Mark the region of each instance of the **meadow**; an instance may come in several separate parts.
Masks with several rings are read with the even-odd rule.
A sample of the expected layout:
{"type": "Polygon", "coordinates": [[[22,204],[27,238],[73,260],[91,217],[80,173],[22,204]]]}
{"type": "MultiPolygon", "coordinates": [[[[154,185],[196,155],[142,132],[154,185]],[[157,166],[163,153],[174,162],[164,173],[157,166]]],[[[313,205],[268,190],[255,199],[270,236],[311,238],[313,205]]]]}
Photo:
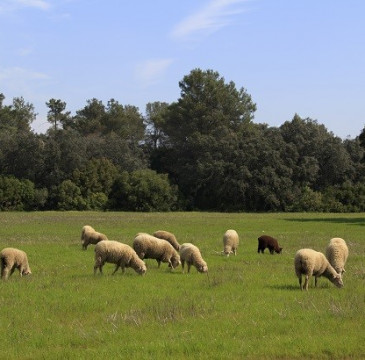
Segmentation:
{"type": "Polygon", "coordinates": [[[16,271],[7,282],[0,281],[0,359],[122,359],[167,359],[361,359],[365,358],[365,214],[317,214],[305,213],[239,214],[188,212],[165,213],[84,212],[0,212],[0,248],[17,247],[27,252],[33,275],[21,278],[16,271]],[[172,272],[164,262],[159,269],[155,260],[145,260],[148,268],[146,276],[140,276],[131,269],[111,275],[115,265],[105,264],[103,275],[93,275],[94,246],[90,245],[86,251],[81,250],[80,234],[82,226],[87,224],[106,234],[111,239],[131,245],[136,232],[152,232],[161,229],[173,232],[180,243],[191,242],[199,247],[209,267],[209,275],[198,273],[194,267],[188,275],[179,267],[172,272]],[[344,288],[338,289],[325,278],[320,278],[318,287],[311,281],[309,291],[301,291],[294,272],[293,259],[298,248],[309,247],[323,252],[331,237],[342,237],[347,241],[350,253],[344,276],[344,288]],[[241,235],[237,256],[221,257],[223,233],[232,227],[241,235]],[[283,248],[282,254],[257,254],[257,237],[265,233],[276,237],[283,248]]]}

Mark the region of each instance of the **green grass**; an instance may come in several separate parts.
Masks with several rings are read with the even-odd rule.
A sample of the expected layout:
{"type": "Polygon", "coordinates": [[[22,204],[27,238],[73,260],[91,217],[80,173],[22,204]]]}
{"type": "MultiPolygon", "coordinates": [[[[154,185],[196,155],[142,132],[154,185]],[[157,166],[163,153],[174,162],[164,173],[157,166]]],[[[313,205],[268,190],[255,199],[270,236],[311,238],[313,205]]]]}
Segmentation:
{"type": "Polygon", "coordinates": [[[165,358],[184,359],[358,359],[365,358],[365,241],[364,236],[365,214],[247,214],[193,213],[39,212],[35,213],[0,213],[0,248],[11,246],[21,248],[27,252],[33,275],[20,278],[17,271],[5,282],[0,282],[0,359],[98,359],[102,358],[155,359],[165,358]],[[180,267],[172,273],[164,263],[159,270],[154,260],[147,260],[148,272],[143,278],[128,268],[123,276],[120,270],[111,277],[114,266],[106,263],[103,275],[93,276],[94,252],[91,245],[86,252],[81,250],[80,234],[82,226],[87,224],[108,235],[109,239],[117,240],[131,245],[136,232],[152,232],[163,229],[173,232],[180,243],[191,242],[199,246],[209,267],[209,276],[197,273],[194,267],[190,274],[183,274],[180,267]],[[293,256],[299,248],[310,247],[323,252],[331,237],[342,237],[347,241],[350,252],[344,277],[345,288],[339,290],[325,278],[320,278],[318,287],[314,289],[312,281],[308,292],[301,292],[294,273],[293,256]],[[229,228],[236,229],[240,236],[238,255],[227,258],[218,254],[222,249],[222,234],[229,228]],[[275,236],[284,249],[281,255],[257,254],[257,237],[263,233],[275,236]]]}

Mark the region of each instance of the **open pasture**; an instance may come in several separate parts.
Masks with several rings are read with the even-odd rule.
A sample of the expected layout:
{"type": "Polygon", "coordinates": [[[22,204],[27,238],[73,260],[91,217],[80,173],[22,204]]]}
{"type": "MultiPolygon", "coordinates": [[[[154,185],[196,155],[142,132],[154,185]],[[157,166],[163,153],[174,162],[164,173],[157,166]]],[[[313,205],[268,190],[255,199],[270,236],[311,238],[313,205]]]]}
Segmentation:
{"type": "Polygon", "coordinates": [[[251,214],[193,213],[37,212],[33,213],[0,213],[0,248],[17,247],[27,252],[32,275],[20,278],[17,271],[5,282],[0,282],[0,359],[120,359],[188,359],[358,359],[365,357],[365,214],[251,214]],[[209,267],[209,276],[199,273],[192,267],[190,274],[183,274],[180,266],[171,273],[164,262],[158,270],[156,260],[145,260],[148,268],[146,276],[139,276],[130,268],[111,276],[115,265],[109,264],[104,265],[104,275],[93,276],[94,246],[90,245],[86,251],[81,250],[81,227],[87,223],[110,238],[131,245],[136,232],[152,232],[161,229],[173,232],[180,243],[191,242],[199,247],[209,267]],[[294,273],[293,258],[298,248],[309,247],[323,252],[331,237],[341,237],[346,240],[350,253],[344,276],[344,289],[338,289],[325,278],[319,278],[319,287],[313,288],[313,278],[308,292],[300,291],[298,281],[294,273]],[[237,256],[224,257],[219,254],[223,249],[222,236],[230,228],[235,229],[241,237],[237,256]],[[283,248],[282,254],[257,254],[257,237],[263,234],[275,236],[283,248]]]}

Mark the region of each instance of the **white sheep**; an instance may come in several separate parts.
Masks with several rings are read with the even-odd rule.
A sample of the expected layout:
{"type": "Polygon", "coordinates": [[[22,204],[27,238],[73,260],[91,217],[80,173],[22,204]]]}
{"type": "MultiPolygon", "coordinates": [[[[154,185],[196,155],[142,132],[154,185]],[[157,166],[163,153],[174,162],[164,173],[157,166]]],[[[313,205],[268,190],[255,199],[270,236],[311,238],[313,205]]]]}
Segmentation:
{"type": "Polygon", "coordinates": [[[345,268],[344,268],[348,257],[349,251],[346,242],[341,238],[332,238],[329,243],[326,249],[326,256],[328,260],[333,267],[338,273],[342,274],[345,272],[345,268]]]}
{"type": "Polygon", "coordinates": [[[12,275],[16,268],[19,270],[20,276],[31,274],[31,270],[29,266],[27,255],[24,251],[14,248],[5,248],[0,252],[1,272],[1,278],[6,281],[11,274],[12,275]],[[9,274],[10,271],[10,275],[9,274]]]}
{"type": "Polygon", "coordinates": [[[331,265],[323,253],[316,251],[312,249],[299,249],[295,255],[294,262],[296,276],[298,277],[301,290],[308,290],[309,278],[313,275],[315,278],[315,286],[317,286],[317,277],[323,276],[330,280],[334,285],[340,288],[343,287],[343,283],[342,279],[341,274],[337,273],[335,269],[331,265]],[[305,281],[302,287],[302,274],[306,275],[305,276],[305,281]]]}
{"type": "Polygon", "coordinates": [[[208,268],[207,264],[202,257],[201,253],[198,247],[190,243],[185,243],[181,245],[180,250],[180,254],[181,262],[183,270],[184,272],[184,265],[186,261],[188,268],[188,272],[189,274],[190,270],[191,265],[194,265],[198,271],[199,272],[203,273],[207,273],[208,272],[208,268]]]}
{"type": "Polygon", "coordinates": [[[84,225],[82,229],[81,236],[82,245],[82,249],[86,250],[88,245],[91,244],[96,244],[100,241],[104,240],[108,240],[107,236],[104,234],[95,231],[95,229],[88,225],[84,225]]]}
{"type": "Polygon", "coordinates": [[[98,268],[101,274],[102,272],[102,268],[106,262],[116,264],[116,266],[113,275],[121,266],[123,274],[125,272],[125,268],[132,267],[137,273],[142,275],[146,273],[146,266],[144,262],[140,259],[132,247],[126,244],[121,243],[116,241],[108,240],[102,240],[96,244],[95,249],[95,253],[94,276],[98,268]]]}
{"type": "Polygon", "coordinates": [[[180,263],[180,257],[178,253],[169,242],[166,241],[146,233],[138,233],[135,238],[133,242],[133,248],[141,259],[156,259],[159,268],[162,261],[168,263],[170,268],[173,269],[177,267],[180,263]]]}
{"type": "Polygon", "coordinates": [[[175,249],[175,250],[179,251],[180,247],[180,245],[177,240],[174,234],[167,231],[161,230],[159,230],[155,232],[154,231],[153,236],[168,241],[175,249]]]}
{"type": "Polygon", "coordinates": [[[234,230],[231,229],[226,231],[223,237],[223,244],[224,248],[222,252],[223,253],[228,257],[231,253],[232,254],[236,255],[238,246],[239,244],[239,238],[238,233],[234,230]]]}

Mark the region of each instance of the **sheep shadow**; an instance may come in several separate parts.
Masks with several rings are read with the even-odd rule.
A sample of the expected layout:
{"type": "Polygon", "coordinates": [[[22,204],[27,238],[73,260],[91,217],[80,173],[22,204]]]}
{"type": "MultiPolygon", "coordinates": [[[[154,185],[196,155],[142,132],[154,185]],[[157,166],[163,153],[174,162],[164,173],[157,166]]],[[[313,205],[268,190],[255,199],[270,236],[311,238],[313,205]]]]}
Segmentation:
{"type": "MultiPolygon", "coordinates": [[[[281,285],[266,285],[266,287],[271,289],[273,290],[277,290],[284,291],[282,290],[293,291],[301,291],[299,284],[283,284],[281,285]]],[[[323,290],[329,289],[332,287],[330,283],[324,282],[317,285],[319,286],[315,287],[311,282],[309,285],[309,289],[318,291],[323,290]]]]}
{"type": "Polygon", "coordinates": [[[286,218],[283,220],[294,222],[325,222],[341,224],[356,225],[365,226],[365,216],[364,218],[358,217],[350,217],[348,218],[340,217],[338,218],[286,218]]]}
{"type": "Polygon", "coordinates": [[[296,291],[300,290],[300,289],[299,285],[290,284],[287,284],[283,285],[268,285],[265,287],[275,290],[281,290],[296,291]]]}

